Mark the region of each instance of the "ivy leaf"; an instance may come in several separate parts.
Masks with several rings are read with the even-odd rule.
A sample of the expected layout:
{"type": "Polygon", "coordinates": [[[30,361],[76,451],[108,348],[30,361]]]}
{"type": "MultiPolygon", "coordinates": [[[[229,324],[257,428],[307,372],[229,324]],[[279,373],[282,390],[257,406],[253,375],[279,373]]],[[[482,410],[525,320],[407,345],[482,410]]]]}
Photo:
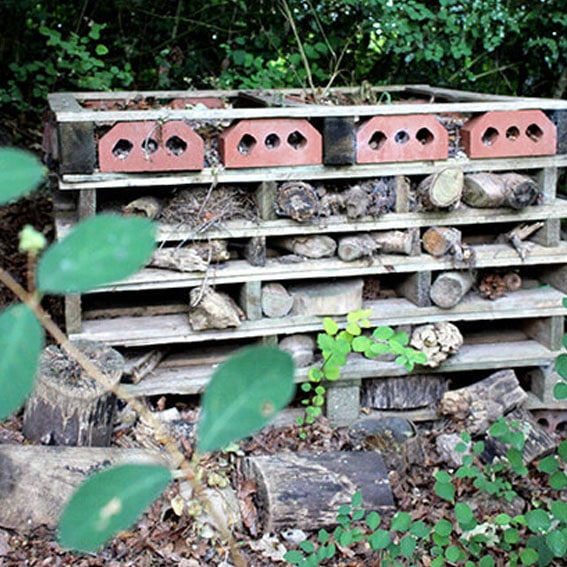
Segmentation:
{"type": "Polygon", "coordinates": [[[202,410],[198,426],[198,450],[202,452],[212,451],[223,448],[229,443],[247,436],[259,430],[271,420],[279,410],[286,406],[291,399],[295,390],[294,379],[294,366],[290,355],[274,347],[262,346],[251,346],[243,349],[218,367],[203,395],[201,404],[202,410]]]}
{"type": "Polygon", "coordinates": [[[37,274],[38,289],[45,293],[80,293],[108,283],[122,279],[138,271],[149,259],[155,246],[154,227],[149,220],[141,218],[126,218],[115,215],[100,214],[81,222],[64,239],[48,248],[39,260],[37,274]]]}
{"type": "Polygon", "coordinates": [[[146,465],[121,465],[95,474],[79,487],[64,510],[59,525],[59,542],[64,548],[86,552],[95,551],[120,530],[128,528],[137,518],[161,493],[171,480],[171,472],[164,466],[144,464],[146,465]]]}
{"type": "Polygon", "coordinates": [[[8,203],[30,192],[36,188],[44,176],[45,170],[37,158],[31,153],[14,148],[0,148],[0,205],[8,203]]]}
{"type": "Polygon", "coordinates": [[[0,316],[0,421],[4,419],[20,408],[33,389],[40,354],[43,347],[43,331],[35,315],[27,306],[20,304],[8,308],[0,316]]]}

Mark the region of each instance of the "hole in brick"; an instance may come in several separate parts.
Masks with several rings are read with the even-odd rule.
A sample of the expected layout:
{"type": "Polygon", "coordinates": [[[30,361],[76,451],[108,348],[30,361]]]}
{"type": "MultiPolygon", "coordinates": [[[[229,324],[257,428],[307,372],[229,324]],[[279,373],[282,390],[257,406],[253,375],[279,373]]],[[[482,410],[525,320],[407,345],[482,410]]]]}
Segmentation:
{"type": "Polygon", "coordinates": [[[158,148],[158,144],[156,140],[152,138],[146,138],[142,143],[142,148],[146,154],[152,154],[156,152],[158,148]]]}
{"type": "Polygon", "coordinates": [[[537,423],[541,426],[546,429],[549,429],[550,425],[547,419],[542,417],[537,419],[537,423]]]}
{"type": "Polygon", "coordinates": [[[185,152],[187,148],[187,144],[184,140],[177,136],[171,136],[166,142],[166,147],[173,155],[177,156],[181,155],[185,152]]]}
{"type": "Polygon", "coordinates": [[[129,140],[125,139],[121,139],[117,141],[112,150],[112,154],[117,158],[123,160],[127,158],[133,148],[133,144],[129,140]]]}
{"type": "Polygon", "coordinates": [[[278,135],[273,133],[267,136],[264,141],[265,147],[268,149],[276,149],[280,144],[280,139],[278,135]]]}
{"type": "Polygon", "coordinates": [[[517,140],[520,134],[520,132],[518,128],[514,126],[507,128],[506,134],[506,138],[511,141],[513,141],[517,140]]]}
{"type": "Polygon", "coordinates": [[[253,149],[257,145],[257,140],[253,136],[249,134],[245,134],[239,142],[237,147],[238,151],[241,155],[248,155],[253,149]]]}
{"type": "Polygon", "coordinates": [[[531,124],[527,127],[526,132],[527,137],[531,139],[532,141],[537,142],[541,139],[543,135],[543,131],[541,129],[538,125],[534,123],[535,124],[531,124]]]}
{"type": "Polygon", "coordinates": [[[287,142],[293,149],[298,150],[304,147],[307,143],[307,139],[298,131],[294,131],[289,134],[287,138],[287,142]]]}
{"type": "Polygon", "coordinates": [[[499,136],[499,132],[494,128],[492,127],[488,127],[483,134],[481,139],[483,144],[489,146],[493,144],[499,136]]]}
{"type": "Polygon", "coordinates": [[[373,150],[377,151],[381,149],[387,140],[387,136],[381,131],[376,131],[378,132],[374,132],[369,141],[369,147],[373,150]]]}
{"type": "Polygon", "coordinates": [[[400,144],[406,144],[409,140],[409,135],[406,131],[402,130],[399,131],[395,133],[394,139],[395,143],[400,144]]]}
{"type": "Polygon", "coordinates": [[[417,141],[423,145],[427,145],[433,142],[434,138],[434,136],[432,132],[428,129],[424,127],[424,128],[419,129],[416,134],[416,137],[417,141]]]}

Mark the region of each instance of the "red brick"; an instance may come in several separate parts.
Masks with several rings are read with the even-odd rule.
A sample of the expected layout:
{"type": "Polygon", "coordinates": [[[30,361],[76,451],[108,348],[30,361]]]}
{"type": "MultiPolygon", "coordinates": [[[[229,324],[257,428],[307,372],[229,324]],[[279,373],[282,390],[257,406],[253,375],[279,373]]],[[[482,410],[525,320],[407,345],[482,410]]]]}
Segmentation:
{"type": "Polygon", "coordinates": [[[219,137],[219,150],[222,161],[227,168],[237,168],[306,165],[316,165],[322,163],[322,136],[306,119],[258,119],[242,120],[226,129],[219,137]]]}
{"type": "Polygon", "coordinates": [[[417,115],[376,116],[363,123],[357,128],[356,137],[356,163],[399,162],[448,159],[448,134],[446,130],[433,115],[417,115]]]}
{"type": "Polygon", "coordinates": [[[142,122],[126,122],[118,123],[100,139],[98,147],[99,161],[99,168],[101,172],[128,172],[198,170],[204,168],[204,144],[202,138],[195,133],[189,126],[182,121],[170,121],[162,124],[154,121],[144,121],[142,122]]]}
{"type": "Polygon", "coordinates": [[[540,110],[525,110],[521,111],[500,111],[488,112],[471,119],[461,127],[460,131],[465,151],[470,158],[489,158],[523,156],[552,155],[556,153],[557,132],[555,126],[547,116],[540,110]]]}

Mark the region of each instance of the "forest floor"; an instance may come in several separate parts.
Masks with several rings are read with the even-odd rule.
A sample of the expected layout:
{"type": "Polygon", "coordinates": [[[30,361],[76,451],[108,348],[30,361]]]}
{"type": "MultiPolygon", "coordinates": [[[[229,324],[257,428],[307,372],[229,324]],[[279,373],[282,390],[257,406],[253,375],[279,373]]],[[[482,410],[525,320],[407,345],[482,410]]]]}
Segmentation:
{"type": "MultiPolygon", "coordinates": [[[[284,549],[296,549],[298,541],[305,537],[315,541],[316,534],[306,525],[289,526],[289,530],[262,536],[254,506],[254,488],[245,485],[237,474],[236,462],[244,456],[296,451],[324,451],[379,450],[391,466],[389,480],[395,500],[395,509],[411,513],[414,518],[434,523],[443,518],[452,519],[453,507],[435,493],[433,475],[436,470],[452,468],[439,454],[435,441],[439,434],[459,431],[459,425],[445,419],[416,424],[421,450],[421,460],[399,458],[399,446],[386,442],[362,447],[353,441],[346,429],[334,429],[323,419],[307,431],[307,439],[300,438],[298,426],[291,424],[270,427],[241,443],[235,452],[215,454],[201,462],[204,479],[226,479],[239,497],[243,523],[234,529],[234,536],[247,563],[253,566],[285,565],[281,557],[284,549]]],[[[228,567],[235,564],[227,549],[205,525],[189,513],[187,506],[181,511],[178,506],[179,482],[173,484],[133,528],[116,537],[97,554],[77,554],[64,551],[57,545],[54,531],[41,526],[25,533],[0,526],[0,567],[49,566],[134,566],[138,567],[163,566],[194,567],[205,565],[228,567]]],[[[46,189],[0,209],[0,255],[2,266],[25,285],[27,263],[17,249],[18,234],[25,224],[31,224],[51,239],[54,233],[51,197],[46,189]]],[[[528,476],[512,478],[518,498],[513,510],[502,500],[496,512],[524,510],[537,498],[541,501],[558,496],[547,489],[542,475],[532,465],[528,476]]],[[[360,543],[347,548],[338,548],[336,557],[324,564],[340,566],[357,566],[380,565],[368,544],[360,543]]],[[[160,410],[176,407],[183,421],[194,423],[197,411],[196,401],[176,398],[148,399],[151,410],[160,410]]],[[[22,130],[11,120],[3,120],[3,137],[20,137],[20,145],[39,152],[41,135],[36,129],[22,130]]],[[[0,424],[0,444],[28,444],[22,433],[22,413],[0,424]]],[[[137,446],[140,442],[140,430],[134,425],[117,424],[113,446],[137,446]]],[[[63,311],[61,299],[47,297],[43,303],[54,319],[61,325],[63,311]]],[[[470,482],[462,481],[458,488],[458,498],[473,498],[479,493],[470,482]]],[[[178,441],[188,458],[192,458],[193,440],[191,434],[178,441]]],[[[14,296],[0,285],[0,309],[14,302],[14,296]]],[[[505,555],[496,545],[493,551],[497,565],[505,565],[505,555]]],[[[479,503],[481,514],[494,515],[495,510],[491,503],[479,503]]],[[[420,563],[427,567],[432,559],[424,555],[420,563]]],[[[145,439],[142,444],[152,444],[145,439]]],[[[0,462],[0,485],[2,479],[0,462]]]]}

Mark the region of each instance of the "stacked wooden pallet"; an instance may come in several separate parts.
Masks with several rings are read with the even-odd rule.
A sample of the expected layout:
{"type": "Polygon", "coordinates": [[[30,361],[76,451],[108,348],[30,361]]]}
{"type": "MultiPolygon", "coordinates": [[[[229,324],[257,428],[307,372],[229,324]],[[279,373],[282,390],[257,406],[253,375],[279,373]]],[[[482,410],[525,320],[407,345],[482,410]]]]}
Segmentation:
{"type": "MultiPolygon", "coordinates": [[[[567,165],[563,136],[567,102],[490,96],[419,86],[374,88],[375,96],[385,91],[401,99],[398,104],[343,104],[356,99],[357,89],[337,89],[333,94],[343,105],[307,101],[301,92],[287,91],[263,93],[218,92],[84,93],[50,95],[52,117],[47,129],[48,150],[57,166],[58,236],[66,234],[80,218],[108,209],[121,210],[140,197],[149,198],[163,210],[183,194],[198,201],[185,218],[158,214],[158,240],[162,249],[173,251],[201,242],[205,247],[216,241],[227,245],[225,259],[190,271],[149,266],[131,278],[80,297],[66,297],[67,330],[71,338],[98,340],[118,347],[133,358],[157,351],[161,362],[141,382],[129,386],[133,393],[144,395],[168,393],[194,394],[202,391],[214,365],[235,348],[256,341],[277,341],[291,334],[315,335],[321,328],[322,314],[293,309],[281,316],[268,316],[261,303],[267,284],[276,283],[289,291],[320,282],[363,280],[366,290],[380,288],[381,292],[364,295],[363,307],[372,309],[371,322],[407,328],[428,323],[453,322],[463,331],[464,346],[438,368],[419,369],[419,373],[444,373],[456,382],[470,370],[482,378],[495,368],[512,367],[521,371],[534,408],[563,408],[552,396],[553,362],[561,348],[567,289],[567,242],[561,240],[560,219],[567,217],[567,202],[556,195],[558,169],[567,165]],[[448,207],[416,207],[416,187],[427,177],[449,169],[461,174],[519,172],[536,182],[541,196],[528,206],[516,209],[507,206],[475,208],[457,202],[448,207]],[[283,189],[294,185],[311,189],[316,200],[327,194],[343,195],[354,186],[373,182],[389,184],[395,194],[390,208],[376,215],[317,209],[309,218],[290,218],[276,205],[283,189]],[[325,236],[338,244],[346,237],[393,232],[405,233],[411,243],[405,252],[368,254],[348,262],[333,253],[316,259],[282,251],[282,238],[325,236]],[[196,330],[189,315],[189,292],[208,286],[231,297],[241,316],[236,326],[196,330]],[[467,263],[453,255],[433,256],[418,245],[430,227],[458,227],[473,261],[467,263]],[[453,271],[472,274],[475,284],[451,309],[432,303],[430,290],[439,275],[453,271]],[[521,289],[490,300],[478,293],[480,275],[513,272],[524,282],[521,289]],[[211,194],[224,190],[232,204],[246,194],[255,205],[253,213],[230,219],[217,210],[207,211],[211,194]],[[538,229],[519,250],[501,238],[519,226],[538,224],[538,229]]],[[[335,391],[339,414],[357,411],[362,380],[404,376],[407,371],[387,360],[370,361],[354,358],[347,366],[335,391]]],[[[329,313],[344,327],[347,314],[329,313]]],[[[307,368],[297,371],[297,381],[307,380],[307,368]]]]}

